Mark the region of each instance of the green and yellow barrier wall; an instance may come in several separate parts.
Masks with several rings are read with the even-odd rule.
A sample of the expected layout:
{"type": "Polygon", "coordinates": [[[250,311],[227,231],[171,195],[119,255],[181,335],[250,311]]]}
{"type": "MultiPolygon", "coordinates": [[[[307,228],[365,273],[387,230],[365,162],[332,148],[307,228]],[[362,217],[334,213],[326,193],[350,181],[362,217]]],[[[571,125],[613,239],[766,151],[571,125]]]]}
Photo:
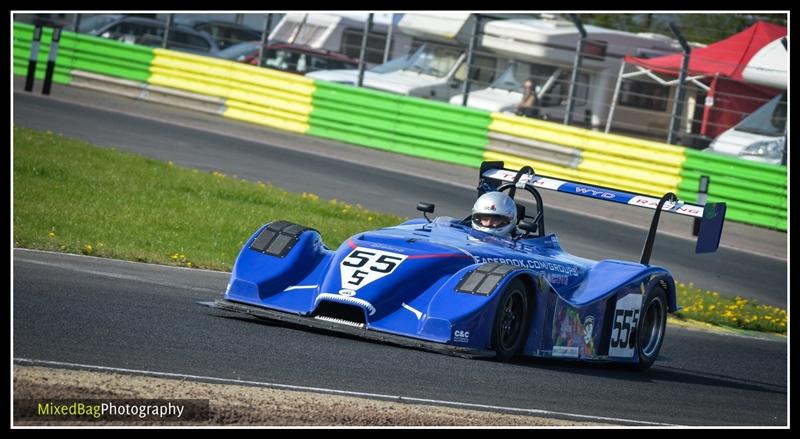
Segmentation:
{"type": "MultiPolygon", "coordinates": [[[[710,176],[709,201],[728,202],[728,219],[785,231],[787,227],[787,170],[785,166],[767,165],[662,143],[600,132],[501,113],[494,113],[417,98],[310,79],[302,76],[214,58],[128,44],[92,36],[63,32],[54,77],[55,82],[69,85],[74,71],[83,71],[224,99],[223,116],[292,132],[331,139],[392,152],[475,167],[485,160],[502,160],[513,169],[529,164],[540,174],[659,196],[671,190],[687,201],[696,201],[698,182],[701,175],[710,176]],[[568,164],[538,154],[535,145],[565,146],[577,156],[568,164]],[[520,145],[512,150],[495,146],[489,139],[498,135],[506,141],[517,139],[520,145]]],[[[14,23],[14,75],[26,75],[33,29],[30,24],[14,23]]],[[[44,29],[36,76],[43,79],[52,31],[44,29]]]]}

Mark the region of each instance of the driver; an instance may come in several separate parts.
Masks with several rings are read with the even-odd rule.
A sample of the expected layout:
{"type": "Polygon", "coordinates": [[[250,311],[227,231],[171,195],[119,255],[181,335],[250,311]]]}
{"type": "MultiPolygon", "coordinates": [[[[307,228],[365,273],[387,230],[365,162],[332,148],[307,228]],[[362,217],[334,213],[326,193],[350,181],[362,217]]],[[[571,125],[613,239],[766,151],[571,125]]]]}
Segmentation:
{"type": "Polygon", "coordinates": [[[472,210],[472,227],[476,230],[492,234],[499,237],[506,238],[512,238],[512,232],[516,229],[517,209],[516,205],[511,197],[504,193],[503,192],[488,192],[480,196],[476,201],[472,210]]]}

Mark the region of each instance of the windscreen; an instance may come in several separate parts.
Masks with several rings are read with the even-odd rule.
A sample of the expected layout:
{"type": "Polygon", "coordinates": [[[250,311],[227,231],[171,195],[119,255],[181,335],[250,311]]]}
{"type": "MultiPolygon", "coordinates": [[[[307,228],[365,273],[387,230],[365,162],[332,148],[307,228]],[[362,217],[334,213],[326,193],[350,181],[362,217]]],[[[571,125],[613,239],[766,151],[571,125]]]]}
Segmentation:
{"type": "Polygon", "coordinates": [[[737,130],[755,134],[777,137],[785,135],[786,129],[787,103],[786,93],[784,92],[777,96],[748,116],[734,128],[737,130]]]}
{"type": "Polygon", "coordinates": [[[111,16],[105,15],[100,15],[88,18],[82,20],[79,24],[79,32],[84,33],[95,33],[108,24],[118,19],[118,17],[111,16]]]}
{"type": "Polygon", "coordinates": [[[461,55],[461,52],[447,47],[426,47],[424,50],[414,56],[410,64],[405,70],[416,72],[440,78],[446,76],[451,70],[461,55]]]}
{"type": "Polygon", "coordinates": [[[516,67],[517,67],[516,63],[511,63],[506,69],[498,78],[498,79],[491,84],[491,87],[493,88],[522,93],[522,84],[515,76],[516,67]]]}
{"type": "Polygon", "coordinates": [[[241,43],[231,46],[226,49],[219,51],[215,56],[225,59],[239,61],[244,60],[249,55],[258,51],[259,42],[248,42],[244,43],[241,43]]]}

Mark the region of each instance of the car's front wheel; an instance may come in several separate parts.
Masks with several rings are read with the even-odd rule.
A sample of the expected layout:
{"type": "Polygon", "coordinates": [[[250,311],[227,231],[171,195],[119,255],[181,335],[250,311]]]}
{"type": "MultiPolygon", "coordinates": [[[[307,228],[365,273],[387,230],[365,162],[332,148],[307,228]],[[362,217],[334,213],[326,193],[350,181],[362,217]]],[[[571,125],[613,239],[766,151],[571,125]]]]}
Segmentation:
{"type": "Polygon", "coordinates": [[[496,357],[501,361],[507,361],[521,350],[526,340],[529,315],[529,303],[524,283],[518,279],[513,279],[501,293],[494,321],[492,336],[492,346],[496,353],[496,357]]]}

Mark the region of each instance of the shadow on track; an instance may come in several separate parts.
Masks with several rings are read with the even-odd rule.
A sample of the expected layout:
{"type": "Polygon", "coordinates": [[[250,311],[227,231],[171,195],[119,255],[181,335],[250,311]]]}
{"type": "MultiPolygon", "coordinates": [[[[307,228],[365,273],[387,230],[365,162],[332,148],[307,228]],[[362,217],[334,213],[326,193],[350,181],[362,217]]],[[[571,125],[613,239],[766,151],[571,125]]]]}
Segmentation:
{"type": "MultiPolygon", "coordinates": [[[[658,363],[670,360],[662,356],[649,370],[641,371],[631,369],[629,365],[616,363],[584,362],[544,358],[517,357],[511,363],[503,363],[490,359],[472,359],[499,368],[513,367],[534,368],[552,372],[565,373],[644,383],[669,382],[762,392],[785,395],[787,391],[786,387],[762,382],[706,372],[680,369],[658,363]]],[[[367,343],[378,346],[391,346],[402,349],[410,349],[435,355],[443,355],[426,349],[404,346],[399,346],[392,343],[365,339],[356,336],[292,323],[268,320],[250,316],[242,316],[210,310],[208,314],[228,320],[244,322],[250,324],[254,323],[268,326],[298,330],[315,334],[367,343]]],[[[459,357],[445,354],[445,356],[459,357]]]]}

